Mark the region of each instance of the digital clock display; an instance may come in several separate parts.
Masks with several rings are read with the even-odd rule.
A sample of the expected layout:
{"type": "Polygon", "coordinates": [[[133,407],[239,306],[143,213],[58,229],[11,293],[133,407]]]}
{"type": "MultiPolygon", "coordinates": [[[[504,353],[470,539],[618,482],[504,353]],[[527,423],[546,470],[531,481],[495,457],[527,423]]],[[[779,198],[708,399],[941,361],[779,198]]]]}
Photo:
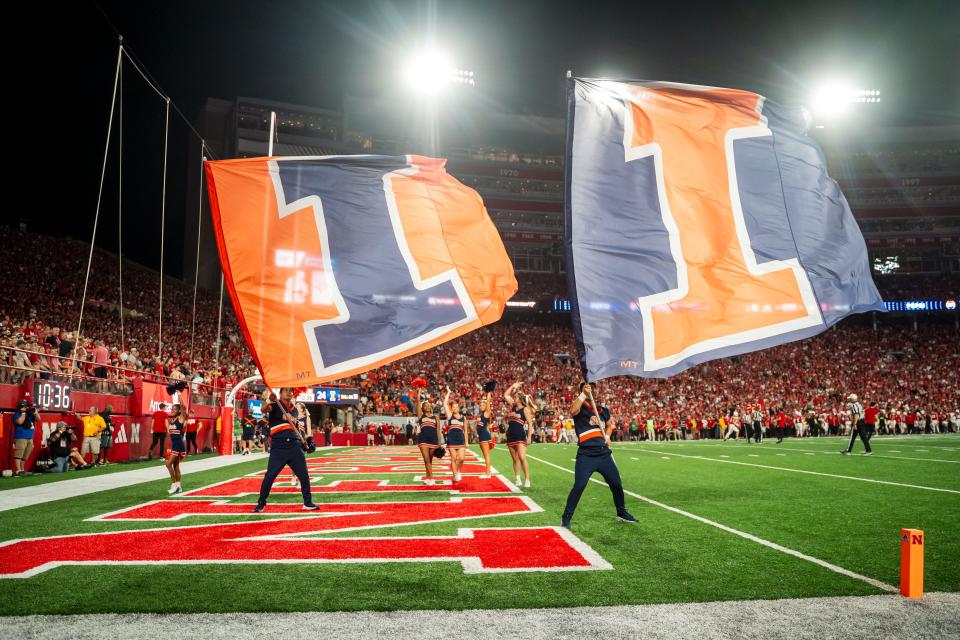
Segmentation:
{"type": "Polygon", "coordinates": [[[38,409],[45,410],[68,411],[71,409],[71,388],[69,384],[64,382],[45,380],[34,380],[33,391],[34,402],[38,409]]]}

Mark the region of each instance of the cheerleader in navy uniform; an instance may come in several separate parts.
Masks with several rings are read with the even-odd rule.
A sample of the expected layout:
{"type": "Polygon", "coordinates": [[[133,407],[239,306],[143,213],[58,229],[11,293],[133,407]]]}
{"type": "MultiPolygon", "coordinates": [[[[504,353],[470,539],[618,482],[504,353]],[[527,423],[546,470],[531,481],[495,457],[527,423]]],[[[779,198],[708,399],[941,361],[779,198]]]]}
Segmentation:
{"type": "Polygon", "coordinates": [[[522,469],[525,481],[522,486],[526,488],[531,488],[529,468],[526,456],[526,447],[530,445],[532,440],[532,427],[534,414],[530,397],[519,390],[522,383],[516,382],[505,392],[504,397],[511,408],[508,418],[506,437],[506,442],[511,455],[517,486],[521,486],[520,471],[522,469]]]}
{"type": "Polygon", "coordinates": [[[490,428],[493,418],[491,393],[496,383],[491,381],[484,385],[485,396],[481,401],[479,423],[476,428],[477,440],[484,458],[486,468],[485,473],[480,477],[487,478],[492,477],[492,469],[490,455],[490,451],[493,447],[494,443],[490,428]]]}
{"type": "Polygon", "coordinates": [[[573,417],[575,430],[578,440],[578,450],[575,466],[575,483],[568,496],[561,525],[569,530],[572,517],[582,494],[594,472],[599,472],[610,488],[615,506],[618,521],[632,523],[638,522],[626,509],[622,481],[609,446],[612,427],[609,410],[604,406],[595,406],[593,402],[592,384],[581,383],[578,397],[574,399],[570,412],[573,417]]]}
{"type": "Polygon", "coordinates": [[[451,466],[453,477],[453,482],[459,482],[461,478],[460,472],[463,464],[466,447],[466,418],[461,412],[459,402],[450,403],[451,390],[448,385],[444,401],[444,411],[447,418],[447,428],[445,436],[446,442],[446,448],[450,453],[451,466]]]}
{"type": "Polygon", "coordinates": [[[433,405],[428,401],[422,399],[422,392],[418,388],[417,395],[417,432],[416,442],[423,458],[425,469],[424,483],[428,485],[434,485],[432,462],[435,452],[439,447],[438,424],[437,418],[434,413],[433,405]]]}
{"type": "Polygon", "coordinates": [[[171,479],[171,486],[167,494],[182,493],[181,484],[180,462],[187,454],[184,437],[184,429],[187,418],[187,413],[182,404],[174,404],[173,409],[173,414],[168,422],[167,431],[170,437],[170,448],[166,450],[166,467],[171,479]]]}

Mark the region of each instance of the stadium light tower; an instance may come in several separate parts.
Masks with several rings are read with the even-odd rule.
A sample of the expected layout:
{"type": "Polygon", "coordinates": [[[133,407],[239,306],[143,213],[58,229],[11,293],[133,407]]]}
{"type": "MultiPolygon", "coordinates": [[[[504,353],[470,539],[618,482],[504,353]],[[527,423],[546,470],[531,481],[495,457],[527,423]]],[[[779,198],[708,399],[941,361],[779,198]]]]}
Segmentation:
{"type": "Polygon", "coordinates": [[[862,103],[881,103],[880,91],[876,89],[868,89],[856,88],[848,84],[834,82],[822,85],[814,92],[811,102],[811,110],[814,116],[819,119],[835,119],[846,115],[855,104],[862,103]]]}
{"type": "Polygon", "coordinates": [[[448,56],[440,50],[434,49],[426,49],[415,54],[407,63],[404,73],[408,86],[417,93],[427,96],[435,96],[441,93],[451,84],[457,84],[475,86],[476,82],[474,71],[456,68],[450,61],[448,56]]]}

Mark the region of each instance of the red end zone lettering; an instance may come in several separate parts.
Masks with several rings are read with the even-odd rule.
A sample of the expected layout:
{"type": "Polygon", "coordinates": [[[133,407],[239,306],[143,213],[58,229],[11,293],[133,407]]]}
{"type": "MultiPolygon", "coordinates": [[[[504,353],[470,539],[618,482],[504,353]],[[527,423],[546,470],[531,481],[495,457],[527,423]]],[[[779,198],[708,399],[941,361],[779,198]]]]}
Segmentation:
{"type": "MultiPolygon", "coordinates": [[[[311,489],[314,494],[331,493],[425,492],[445,492],[453,494],[468,493],[510,493],[516,491],[500,476],[485,478],[474,476],[465,476],[455,485],[449,480],[438,480],[438,484],[429,486],[421,484],[412,485],[400,484],[393,485],[389,480],[336,480],[325,486],[317,486],[311,477],[311,489]]],[[[183,497],[240,497],[258,494],[261,482],[259,477],[242,477],[187,492],[183,497]]],[[[299,487],[274,483],[270,494],[300,493],[299,487]]]]}
{"type": "MultiPolygon", "coordinates": [[[[455,498],[446,503],[327,504],[319,514],[263,521],[139,530],[7,541],[0,544],[0,578],[25,578],[64,565],[118,565],[206,563],[292,563],[459,561],[466,572],[601,570],[613,568],[589,547],[563,528],[549,527],[485,529],[460,529],[456,537],[302,538],[310,534],[534,512],[542,510],[526,496],[480,498],[455,498]]],[[[236,515],[235,506],[246,510],[250,505],[231,505],[223,502],[164,500],[100,517],[106,519],[174,518],[204,514],[236,515]]],[[[286,510],[290,505],[268,506],[269,516],[286,510]]]]}
{"type": "MultiPolygon", "coordinates": [[[[390,462],[379,464],[374,463],[368,464],[333,462],[321,462],[317,459],[309,459],[308,464],[308,470],[312,473],[325,475],[330,474],[368,474],[373,475],[387,473],[408,473],[423,471],[423,464],[412,461],[405,463],[390,462]]],[[[465,462],[462,468],[461,474],[485,474],[485,466],[479,463],[471,462],[465,462]]],[[[433,464],[433,470],[450,471],[450,464],[433,464]]],[[[258,475],[265,475],[266,471],[261,471],[258,475]]]]}
{"type": "MultiPolygon", "coordinates": [[[[430,502],[352,503],[326,503],[317,505],[321,508],[308,516],[321,521],[306,526],[313,532],[350,530],[458,519],[538,512],[542,510],[526,496],[486,497],[452,498],[448,501],[430,502]]],[[[93,521],[114,520],[152,520],[171,521],[193,516],[251,516],[249,504],[228,502],[223,500],[183,500],[169,499],[150,502],[89,519],[93,521]]],[[[304,515],[301,504],[270,504],[259,516],[273,517],[279,514],[304,515]]]]}

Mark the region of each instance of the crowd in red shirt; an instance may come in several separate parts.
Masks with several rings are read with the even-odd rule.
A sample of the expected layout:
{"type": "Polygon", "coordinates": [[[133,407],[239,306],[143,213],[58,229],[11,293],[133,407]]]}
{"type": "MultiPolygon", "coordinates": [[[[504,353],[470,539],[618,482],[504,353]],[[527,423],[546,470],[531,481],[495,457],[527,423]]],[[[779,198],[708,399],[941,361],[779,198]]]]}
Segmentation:
{"type": "MultiPolygon", "coordinates": [[[[74,336],[88,250],[82,243],[11,230],[7,246],[16,245],[30,261],[0,261],[0,279],[33,294],[4,296],[0,324],[0,381],[11,382],[45,373],[93,373],[106,360],[109,378],[169,377],[223,388],[255,371],[230,304],[224,304],[219,361],[215,356],[219,299],[211,292],[197,291],[196,321],[192,319],[193,287],[171,278],[164,281],[163,348],[157,352],[159,274],[132,263],[124,263],[124,315],[122,337],[117,299],[120,279],[116,257],[95,251],[77,363],[72,363],[74,336]]],[[[955,413],[960,405],[960,341],[953,325],[924,320],[915,331],[909,323],[883,322],[876,330],[861,318],[852,318],[817,337],[746,355],[710,362],[668,379],[618,378],[600,382],[598,394],[621,424],[652,419],[661,429],[695,420],[701,424],[761,402],[765,411],[782,409],[790,422],[811,412],[826,415],[842,411],[846,394],[857,392],[865,406],[875,400],[884,413],[922,420],[926,414],[955,413]]],[[[412,408],[410,382],[418,375],[430,382],[428,391],[436,402],[448,384],[470,415],[476,415],[481,383],[489,379],[500,381],[496,400],[507,386],[518,380],[541,408],[538,417],[548,424],[564,417],[580,378],[572,332],[566,316],[520,313],[417,355],[341,382],[361,388],[361,414],[408,415],[412,408]]],[[[566,294],[562,276],[518,274],[522,288],[516,300],[566,294]]],[[[897,291],[913,291],[907,279],[896,276],[897,291]]],[[[954,283],[943,278],[925,281],[932,286],[952,287],[954,283]]]]}

